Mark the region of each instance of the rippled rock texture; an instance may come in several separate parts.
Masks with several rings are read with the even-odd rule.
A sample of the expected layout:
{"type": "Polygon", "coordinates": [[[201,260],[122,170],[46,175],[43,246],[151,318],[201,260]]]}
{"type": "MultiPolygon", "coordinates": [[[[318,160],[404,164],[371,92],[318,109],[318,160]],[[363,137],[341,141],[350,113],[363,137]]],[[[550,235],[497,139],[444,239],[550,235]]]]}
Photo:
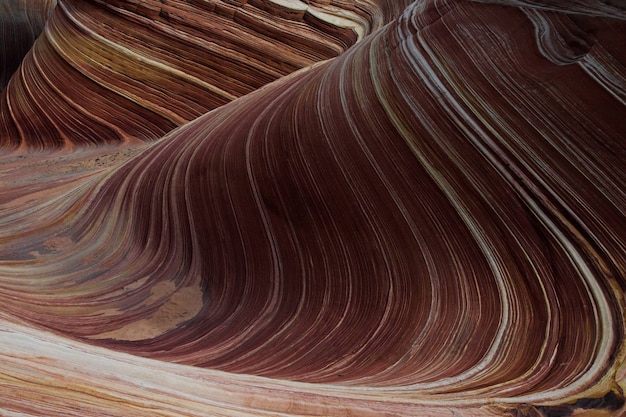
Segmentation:
{"type": "Polygon", "coordinates": [[[358,4],[325,2],[309,6],[298,1],[273,1],[265,0],[237,1],[128,0],[106,1],[65,0],[58,3],[45,31],[24,61],[21,71],[11,82],[0,101],[0,146],[9,147],[29,146],[42,148],[158,139],[170,130],[296,70],[339,55],[359,38],[379,27],[399,9],[366,1],[358,4]]]}
{"type": "Polygon", "coordinates": [[[502,1],[425,0],[410,4],[355,2],[93,2],[60,0],[44,32],[5,91],[1,108],[0,227],[0,410],[35,415],[190,415],[622,416],[626,383],[624,304],[626,260],[626,14],[618,2],[502,1]]]}

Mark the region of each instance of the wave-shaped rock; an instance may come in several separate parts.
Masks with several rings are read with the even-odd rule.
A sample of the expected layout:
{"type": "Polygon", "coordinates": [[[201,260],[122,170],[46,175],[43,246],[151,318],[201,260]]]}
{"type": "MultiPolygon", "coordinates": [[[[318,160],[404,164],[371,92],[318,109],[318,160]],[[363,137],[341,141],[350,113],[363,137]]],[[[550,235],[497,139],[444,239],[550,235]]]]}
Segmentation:
{"type": "MultiPolygon", "coordinates": [[[[430,0],[414,2],[397,18],[334,59],[305,68],[216,109],[150,143],[94,147],[77,151],[12,153],[1,160],[3,193],[0,197],[0,340],[8,347],[0,363],[7,410],[66,415],[69,405],[62,399],[68,391],[92,413],[211,415],[495,415],[548,416],[590,413],[609,416],[623,413],[626,382],[624,299],[626,284],[626,117],[626,13],[605,3],[600,14],[592,2],[578,2],[573,12],[559,2],[500,4],[455,0],[430,0]]],[[[158,4],[146,3],[137,9],[152,17],[158,4]]]]}
{"type": "Polygon", "coordinates": [[[24,61],[19,73],[7,88],[0,104],[0,146],[49,147],[156,139],[178,126],[295,70],[338,55],[365,34],[382,25],[382,7],[375,3],[365,2],[359,5],[337,2],[310,5],[299,1],[166,1],[133,1],[121,0],[112,2],[61,0],[46,29],[24,61]]]}

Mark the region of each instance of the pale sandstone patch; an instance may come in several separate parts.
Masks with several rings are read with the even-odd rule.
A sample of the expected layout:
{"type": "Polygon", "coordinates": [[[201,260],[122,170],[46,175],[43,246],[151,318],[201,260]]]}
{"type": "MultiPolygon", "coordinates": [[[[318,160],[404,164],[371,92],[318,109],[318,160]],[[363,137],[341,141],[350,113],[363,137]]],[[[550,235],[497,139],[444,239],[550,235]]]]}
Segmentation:
{"type": "MultiPolygon", "coordinates": [[[[91,337],[95,339],[111,339],[133,341],[143,340],[153,338],[174,329],[179,325],[192,318],[202,309],[202,292],[198,284],[194,286],[186,287],[172,294],[152,316],[146,319],[142,319],[128,324],[119,329],[103,333],[91,337]]],[[[158,283],[152,290],[151,295],[147,301],[149,303],[156,301],[174,290],[174,283],[170,281],[158,283]]]]}
{"type": "Polygon", "coordinates": [[[74,245],[74,241],[69,237],[65,237],[57,236],[44,241],[43,245],[46,250],[55,252],[67,249],[74,245]]]}

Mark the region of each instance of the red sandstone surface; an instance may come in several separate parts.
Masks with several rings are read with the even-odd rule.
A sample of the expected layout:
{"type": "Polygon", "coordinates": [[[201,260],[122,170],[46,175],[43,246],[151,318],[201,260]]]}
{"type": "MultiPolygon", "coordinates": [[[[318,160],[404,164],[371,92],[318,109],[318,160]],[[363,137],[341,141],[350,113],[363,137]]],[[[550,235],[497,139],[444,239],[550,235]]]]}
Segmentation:
{"type": "Polygon", "coordinates": [[[474,1],[464,0],[383,1],[133,1],[59,0],[43,31],[1,94],[0,112],[0,415],[241,416],[249,415],[466,416],[622,416],[625,412],[626,160],[626,11],[619,1],[474,1]]]}

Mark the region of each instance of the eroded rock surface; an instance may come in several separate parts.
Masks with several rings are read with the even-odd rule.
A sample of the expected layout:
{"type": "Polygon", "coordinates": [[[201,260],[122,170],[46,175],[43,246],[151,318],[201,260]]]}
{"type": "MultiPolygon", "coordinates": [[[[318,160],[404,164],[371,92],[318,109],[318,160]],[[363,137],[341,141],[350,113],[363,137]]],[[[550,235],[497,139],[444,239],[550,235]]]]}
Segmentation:
{"type": "MultiPolygon", "coordinates": [[[[24,129],[13,115],[0,164],[0,341],[0,388],[6,410],[49,415],[72,415],[76,410],[63,399],[68,389],[89,415],[236,415],[621,416],[626,385],[624,298],[626,263],[626,12],[610,2],[426,0],[396,10],[387,4],[341,4],[360,29],[320,29],[305,19],[310,7],[336,11],[336,3],[232,3],[238,14],[249,7],[269,13],[267,19],[298,21],[299,30],[326,38],[310,47],[318,56],[260,85],[250,85],[223,105],[193,100],[193,90],[162,84],[167,96],[156,99],[140,74],[165,78],[172,70],[152,72],[130,60],[98,59],[128,68],[128,85],[136,83],[137,111],[97,92],[79,94],[91,103],[113,103],[109,124],[119,131],[119,144],[99,136],[104,130],[85,116],[91,134],[76,124],[70,111],[49,130],[34,122],[24,129]],[[179,118],[165,123],[156,106],[179,118]],[[196,102],[197,113],[179,103],[196,102]],[[49,139],[61,131],[64,140],[49,139]]],[[[193,25],[193,15],[173,17],[172,6],[210,10],[207,2],[112,2],[109,6],[60,0],[56,21],[112,16],[98,31],[147,37],[157,24],[180,33],[193,25]],[[153,22],[142,29],[117,28],[114,22],[130,22],[129,18],[153,22]]],[[[190,78],[209,62],[188,56],[190,78]]],[[[4,96],[3,121],[15,93],[11,88],[4,96]]],[[[226,80],[249,68],[240,62],[226,80]]],[[[209,77],[203,81],[223,89],[227,85],[209,77]]],[[[9,88],[28,84],[26,79],[13,80],[9,88]]],[[[76,83],[76,89],[90,89],[91,81],[76,83]]]]}

